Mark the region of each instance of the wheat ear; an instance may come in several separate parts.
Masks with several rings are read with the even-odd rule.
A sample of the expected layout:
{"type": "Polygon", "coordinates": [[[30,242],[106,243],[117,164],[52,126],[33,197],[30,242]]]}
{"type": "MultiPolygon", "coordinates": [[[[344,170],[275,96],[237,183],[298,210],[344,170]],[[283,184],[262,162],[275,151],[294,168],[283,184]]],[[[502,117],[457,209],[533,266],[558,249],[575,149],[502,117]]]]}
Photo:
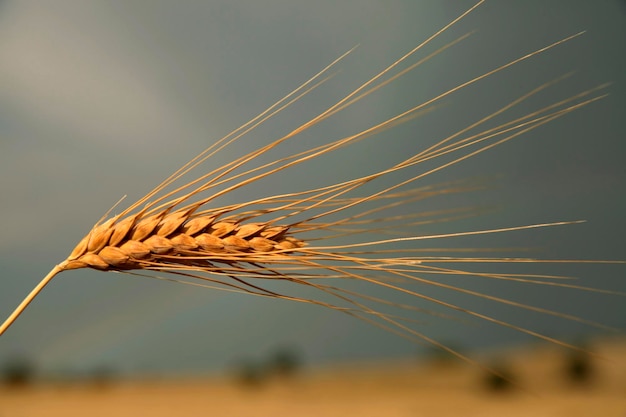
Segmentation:
{"type": "Polygon", "coordinates": [[[465,257],[456,255],[444,257],[421,256],[422,249],[411,247],[389,248],[390,244],[406,244],[416,241],[508,232],[574,223],[558,222],[434,235],[390,236],[374,240],[363,237],[373,233],[399,233],[407,227],[465,217],[477,213],[461,208],[435,213],[417,213],[392,216],[377,214],[405,204],[441,195],[470,191],[482,185],[470,181],[414,187],[416,183],[432,174],[468,159],[602,98],[600,91],[604,86],[583,92],[493,127],[486,127],[487,123],[559,81],[555,80],[544,84],[461,130],[383,170],[335,184],[218,207],[212,204],[217,198],[305,162],[355,143],[436,108],[441,100],[491,75],[544,52],[580,35],[574,35],[527,54],[461,84],[415,107],[354,134],[272,162],[254,165],[259,158],[313,126],[331,117],[464,39],[460,37],[402,70],[399,66],[482,3],[481,1],[422,43],[323,112],[279,139],[180,185],[181,178],[196,171],[207,160],[325,82],[331,69],[344,55],[255,118],[205,150],[138,201],[118,214],[98,222],[63,262],[59,263],[22,302],[0,328],[1,335],[55,275],[66,270],[85,268],[141,275],[193,285],[322,305],[356,317],[412,340],[425,341],[467,359],[451,349],[410,326],[413,318],[396,316],[371,306],[394,306],[409,311],[437,314],[411,304],[402,304],[342,287],[343,282],[356,281],[407,295],[469,316],[515,329],[545,340],[575,348],[551,337],[424,294],[411,288],[415,283],[446,289],[528,310],[576,321],[603,328],[608,327],[581,318],[446,284],[435,279],[439,275],[466,275],[538,285],[601,291],[561,282],[556,276],[466,271],[449,266],[461,263],[504,263],[577,262],[526,258],[465,257]],[[261,286],[268,281],[295,283],[319,291],[330,301],[293,296],[261,286]],[[376,190],[358,193],[382,177],[397,173],[409,173],[402,181],[376,190]],[[341,243],[337,238],[357,238],[350,243],[341,243]],[[357,214],[349,214],[351,208],[361,208],[357,214]],[[427,164],[432,161],[439,162],[434,168],[427,164]]]}

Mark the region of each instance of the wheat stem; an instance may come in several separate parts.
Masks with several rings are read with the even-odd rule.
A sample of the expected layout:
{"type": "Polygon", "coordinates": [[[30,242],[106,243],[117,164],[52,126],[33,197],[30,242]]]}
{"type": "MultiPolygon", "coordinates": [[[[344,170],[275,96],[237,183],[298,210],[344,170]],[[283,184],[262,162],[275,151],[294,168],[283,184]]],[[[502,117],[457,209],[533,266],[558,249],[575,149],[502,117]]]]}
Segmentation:
{"type": "Polygon", "coordinates": [[[0,335],[2,335],[21,314],[32,301],[52,279],[56,275],[63,270],[63,264],[59,264],[54,267],[39,283],[24,299],[15,309],[9,317],[5,321],[0,327],[0,335]]]}

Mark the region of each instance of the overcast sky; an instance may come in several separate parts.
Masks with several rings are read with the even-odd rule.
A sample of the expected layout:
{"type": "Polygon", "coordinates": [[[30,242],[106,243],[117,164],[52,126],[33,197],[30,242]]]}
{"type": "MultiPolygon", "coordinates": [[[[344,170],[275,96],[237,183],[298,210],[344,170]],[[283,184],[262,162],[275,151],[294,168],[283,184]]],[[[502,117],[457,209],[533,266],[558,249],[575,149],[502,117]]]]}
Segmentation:
{"type": "MultiPolygon", "coordinates": [[[[0,316],[4,319],[46,272],[63,259],[100,216],[124,194],[132,202],[204,148],[264,109],[358,43],[329,84],[244,143],[212,163],[218,164],[284,133],[392,62],[470,6],[474,1],[387,1],[373,0],[317,1],[268,0],[254,1],[19,1],[0,2],[0,196],[0,316]]],[[[432,115],[387,132],[356,151],[350,159],[329,160],[324,167],[279,179],[281,188],[292,190],[318,173],[333,177],[370,167],[383,167],[399,156],[415,153],[439,137],[457,130],[535,87],[574,70],[574,74],[531,103],[528,111],[611,81],[607,98],[430,179],[429,183],[476,176],[495,179],[491,189],[452,201],[464,205],[498,205],[496,214],[440,227],[444,231],[509,226],[551,221],[586,219],[582,225],[485,240],[464,240],[452,246],[534,246],[547,258],[626,259],[624,190],[626,145],[626,7],[622,1],[536,1],[488,1],[443,37],[428,53],[467,32],[472,36],[372,97],[356,111],[338,115],[326,126],[301,136],[308,146],[363,129],[488,70],[572,34],[587,30],[583,36],[447,99],[432,115]]],[[[0,362],[22,352],[47,370],[82,369],[104,365],[124,371],[179,371],[220,369],[239,357],[262,357],[279,346],[296,346],[310,363],[414,354],[417,348],[409,342],[342,315],[315,307],[184,287],[145,279],[78,269],[58,276],[0,341],[0,362]]],[[[556,308],[623,328],[626,314],[621,297],[510,285],[492,290],[522,296],[521,301],[556,308]]],[[[510,331],[436,321],[424,324],[424,332],[461,346],[522,340],[510,331]]],[[[625,291],[624,266],[546,267],[547,272],[577,275],[582,285],[625,291]]],[[[572,339],[595,331],[587,326],[535,318],[526,323],[553,335],[572,339]]],[[[492,314],[509,321],[521,313],[493,307],[492,314]]],[[[461,303],[452,293],[445,299],[461,303]]]]}

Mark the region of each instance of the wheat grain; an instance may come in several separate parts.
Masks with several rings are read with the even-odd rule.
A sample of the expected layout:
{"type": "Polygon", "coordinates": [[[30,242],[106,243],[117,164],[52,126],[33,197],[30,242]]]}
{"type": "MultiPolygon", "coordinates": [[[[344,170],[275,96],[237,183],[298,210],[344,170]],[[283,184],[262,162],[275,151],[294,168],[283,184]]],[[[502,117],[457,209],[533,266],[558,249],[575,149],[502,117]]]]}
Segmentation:
{"type": "Polygon", "coordinates": [[[394,316],[370,305],[393,305],[409,311],[425,311],[417,306],[400,304],[342,287],[343,282],[357,281],[406,294],[480,319],[515,329],[548,341],[576,348],[554,338],[447,302],[411,289],[410,283],[420,283],[603,328],[608,327],[581,318],[465,289],[425,277],[441,274],[466,275],[552,286],[601,291],[559,282],[552,276],[472,272],[445,266],[460,263],[526,263],[557,262],[529,258],[441,257],[417,256],[419,249],[413,247],[387,248],[391,244],[483,234],[489,234],[576,223],[559,222],[442,234],[355,240],[351,243],[334,243],[337,238],[365,236],[374,232],[391,233],[404,226],[441,221],[477,214],[470,210],[456,209],[443,213],[421,213],[374,217],[379,212],[434,196],[470,191],[481,185],[469,181],[407,188],[433,174],[504,143],[542,125],[601,99],[603,86],[583,92],[493,127],[483,126],[559,81],[549,81],[454,134],[386,169],[331,185],[272,196],[220,207],[211,204],[218,198],[308,161],[358,142],[434,109],[442,99],[487,77],[551,49],[580,35],[575,34],[488,71],[406,111],[347,137],[272,162],[252,166],[260,157],[386,85],[465,38],[461,37],[401,70],[399,66],[482,3],[481,1],[388,67],[321,113],[284,136],[192,180],[177,186],[184,176],[202,168],[203,163],[324,83],[330,71],[348,52],[255,118],[201,153],[142,198],[117,215],[101,219],[71,252],[67,259],[60,263],[38,284],[0,328],[1,335],[51,279],[61,271],[86,268],[135,274],[168,273],[155,278],[270,297],[317,304],[346,313],[408,338],[426,341],[456,354],[449,348],[406,324],[411,318],[394,316]],[[307,286],[333,297],[336,302],[297,297],[262,287],[262,280],[272,280],[307,286]],[[398,173],[410,173],[394,185],[354,195],[380,178],[398,173]],[[343,214],[362,206],[358,214],[343,214]],[[439,161],[435,167],[428,165],[431,161],[439,161]]]}

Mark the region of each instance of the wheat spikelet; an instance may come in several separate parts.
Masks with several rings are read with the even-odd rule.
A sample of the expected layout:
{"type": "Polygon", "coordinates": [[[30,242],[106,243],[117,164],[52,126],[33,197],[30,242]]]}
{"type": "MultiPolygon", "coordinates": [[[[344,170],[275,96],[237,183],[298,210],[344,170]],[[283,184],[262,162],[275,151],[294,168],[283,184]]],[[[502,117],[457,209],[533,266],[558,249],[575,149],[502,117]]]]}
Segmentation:
{"type": "Polygon", "coordinates": [[[466,160],[602,98],[601,87],[589,90],[492,127],[487,123],[545,90],[560,80],[549,81],[463,129],[383,170],[331,185],[261,198],[220,207],[213,204],[218,198],[301,164],[355,143],[435,109],[444,98],[487,77],[567,42],[579,34],[560,40],[486,72],[402,113],[354,134],[308,150],[267,163],[253,165],[261,157],[310,128],[328,119],[464,39],[459,38],[401,70],[399,66],[482,3],[480,2],[368,81],[323,112],[279,139],[180,185],[184,177],[199,172],[209,158],[216,158],[218,153],[324,83],[341,57],[254,119],[202,152],[140,200],[118,214],[100,220],[63,261],[49,273],[0,328],[1,335],[50,280],[61,271],[83,268],[139,274],[201,286],[215,287],[262,296],[317,304],[349,314],[407,338],[426,341],[447,350],[451,349],[410,326],[412,317],[398,317],[381,311],[380,306],[392,304],[411,312],[424,310],[415,305],[399,305],[372,295],[356,292],[345,286],[346,282],[357,281],[398,292],[556,343],[566,344],[551,337],[453,304],[412,289],[411,284],[418,283],[446,289],[524,309],[606,328],[585,319],[450,285],[436,279],[438,274],[465,275],[551,286],[599,291],[557,281],[556,277],[464,271],[453,266],[460,263],[530,263],[549,262],[529,258],[445,257],[422,256],[413,246],[388,249],[389,245],[470,235],[489,234],[575,223],[559,222],[433,235],[387,236],[406,227],[474,215],[474,211],[460,208],[438,213],[420,213],[375,217],[389,209],[436,196],[470,191],[482,185],[470,181],[413,187],[430,175],[466,160]],[[314,288],[334,300],[301,298],[266,288],[267,280],[286,282],[314,288]],[[369,190],[378,178],[404,173],[404,178],[393,185],[369,190]],[[377,231],[384,232],[378,240],[366,237],[377,231]],[[349,214],[349,209],[364,207],[358,214],[349,214]],[[351,243],[344,243],[346,237],[355,238],[351,243]]]}

